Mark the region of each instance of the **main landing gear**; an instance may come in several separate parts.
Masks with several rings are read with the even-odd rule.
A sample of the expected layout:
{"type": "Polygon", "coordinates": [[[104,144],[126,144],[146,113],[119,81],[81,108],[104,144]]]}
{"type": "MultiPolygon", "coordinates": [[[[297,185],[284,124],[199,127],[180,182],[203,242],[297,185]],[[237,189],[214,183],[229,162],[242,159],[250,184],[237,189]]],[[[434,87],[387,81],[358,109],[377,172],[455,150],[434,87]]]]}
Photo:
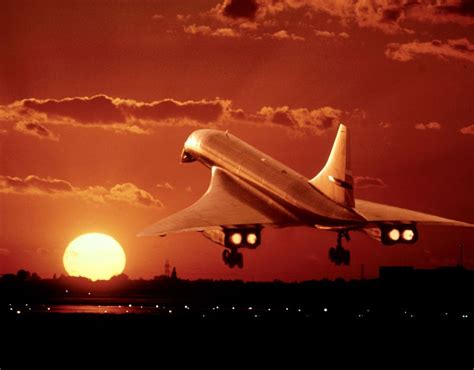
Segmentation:
{"type": "Polygon", "coordinates": [[[243,257],[242,253],[238,252],[238,248],[234,247],[228,249],[224,249],[222,256],[224,263],[230,267],[231,268],[235,268],[233,267],[238,266],[241,270],[243,267],[243,257]]]}
{"type": "Polygon", "coordinates": [[[348,231],[340,231],[338,234],[337,243],[336,247],[329,248],[329,259],[338,266],[342,264],[348,266],[350,263],[350,251],[342,247],[342,238],[344,238],[348,241],[350,241],[350,237],[348,231]]]}

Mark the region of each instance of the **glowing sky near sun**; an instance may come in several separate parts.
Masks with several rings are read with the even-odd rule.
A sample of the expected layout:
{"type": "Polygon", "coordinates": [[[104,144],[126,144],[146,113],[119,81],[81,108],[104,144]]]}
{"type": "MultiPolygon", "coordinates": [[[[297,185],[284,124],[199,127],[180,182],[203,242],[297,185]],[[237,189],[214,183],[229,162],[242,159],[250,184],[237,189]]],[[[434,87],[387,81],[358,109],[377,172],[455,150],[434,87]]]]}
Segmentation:
{"type": "MultiPolygon", "coordinates": [[[[287,1],[247,0],[96,2],[47,0],[39,2],[6,0],[0,3],[0,244],[0,274],[25,268],[45,276],[63,273],[62,257],[67,244],[78,235],[97,230],[120,240],[128,259],[125,273],[134,278],[160,275],[167,258],[184,278],[296,279],[358,277],[363,263],[368,276],[376,275],[379,264],[412,264],[423,268],[457,263],[459,244],[473,245],[474,233],[464,230],[422,228],[417,246],[386,248],[360,234],[353,235],[351,268],[333,267],[327,258],[328,248],[336,244],[333,234],[305,229],[263,230],[263,243],[257,250],[245,252],[245,270],[229,270],[221,261],[221,248],[196,233],[162,238],[136,238],[135,234],[158,219],[191,204],[207,189],[210,172],[200,164],[179,165],[182,144],[194,129],[209,126],[226,129],[310,178],[325,163],[339,120],[347,124],[352,132],[353,165],[357,197],[392,204],[474,223],[473,179],[474,115],[472,96],[474,80],[474,14],[471,7],[460,1],[411,3],[379,1],[287,1]]],[[[464,263],[474,268],[474,255],[465,248],[464,263]]]]}

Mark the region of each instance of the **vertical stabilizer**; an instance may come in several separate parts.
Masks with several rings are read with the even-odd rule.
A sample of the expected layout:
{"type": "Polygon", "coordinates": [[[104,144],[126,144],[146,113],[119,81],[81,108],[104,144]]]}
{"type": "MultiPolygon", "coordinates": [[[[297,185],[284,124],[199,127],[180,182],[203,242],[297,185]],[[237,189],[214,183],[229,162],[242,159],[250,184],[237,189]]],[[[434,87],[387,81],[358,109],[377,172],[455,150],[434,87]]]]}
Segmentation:
{"type": "Polygon", "coordinates": [[[348,130],[345,125],[340,124],[332,149],[327,162],[319,174],[309,181],[316,188],[328,197],[338,203],[349,208],[354,208],[353,181],[351,163],[350,140],[348,130]]]}

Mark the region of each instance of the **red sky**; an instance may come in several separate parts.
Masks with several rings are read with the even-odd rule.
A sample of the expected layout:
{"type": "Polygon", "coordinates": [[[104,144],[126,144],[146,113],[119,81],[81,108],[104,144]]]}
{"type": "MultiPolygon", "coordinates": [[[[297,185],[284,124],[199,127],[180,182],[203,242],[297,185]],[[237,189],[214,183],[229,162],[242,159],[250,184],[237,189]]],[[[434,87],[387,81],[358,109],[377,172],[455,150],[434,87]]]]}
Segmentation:
{"type": "Polygon", "coordinates": [[[109,233],[123,245],[127,256],[126,275],[147,278],[162,273],[167,258],[183,278],[221,278],[302,280],[315,278],[358,277],[363,263],[368,276],[375,276],[379,265],[413,265],[426,268],[457,263],[459,243],[465,245],[465,264],[474,268],[474,232],[448,228],[420,228],[420,241],[414,246],[384,247],[361,234],[353,234],[351,267],[334,267],[327,258],[328,248],[335,243],[335,234],[308,229],[263,230],[263,244],[255,251],[244,251],[245,269],[229,270],[221,261],[222,248],[195,233],[156,238],[135,238],[136,233],[156,220],[195,202],[206,189],[211,173],[201,164],[179,165],[179,155],[186,137],[200,126],[226,129],[310,178],[317,173],[326,160],[339,121],[345,122],[353,132],[353,170],[360,177],[356,197],[387,203],[474,223],[474,110],[472,96],[474,89],[474,8],[471,1],[293,0],[125,1],[4,1],[0,7],[0,274],[26,268],[45,277],[63,273],[62,255],[69,241],[82,233],[94,231],[109,233]]]}

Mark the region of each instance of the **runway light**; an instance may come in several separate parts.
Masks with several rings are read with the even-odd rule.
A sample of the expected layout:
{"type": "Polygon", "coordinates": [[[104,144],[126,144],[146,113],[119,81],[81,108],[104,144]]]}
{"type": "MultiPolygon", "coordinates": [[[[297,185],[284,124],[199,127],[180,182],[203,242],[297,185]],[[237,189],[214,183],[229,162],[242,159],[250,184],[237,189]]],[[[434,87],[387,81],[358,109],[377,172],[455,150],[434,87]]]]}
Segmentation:
{"type": "Polygon", "coordinates": [[[289,308],[287,307],[285,307],[285,311],[289,311],[289,308]]]}
{"type": "Polygon", "coordinates": [[[412,241],[414,238],[415,234],[413,230],[411,229],[404,229],[402,233],[402,238],[406,241],[412,241]]]}
{"type": "Polygon", "coordinates": [[[232,306],[232,310],[235,310],[235,308],[236,307],[232,306]]]}
{"type": "Polygon", "coordinates": [[[168,311],[170,315],[171,313],[172,315],[172,310],[171,309],[168,311]]]}
{"type": "Polygon", "coordinates": [[[50,311],[50,307],[48,307],[47,310],[50,311]]]}
{"type": "Polygon", "coordinates": [[[157,308],[159,308],[159,305],[154,306],[157,308]]]}
{"type": "Polygon", "coordinates": [[[232,244],[237,245],[241,244],[242,240],[242,235],[239,233],[233,233],[230,238],[232,244]]]}
{"type": "Polygon", "coordinates": [[[250,306],[249,308],[248,306],[248,310],[250,310],[250,311],[254,308],[250,306]]]}
{"type": "Polygon", "coordinates": [[[257,235],[254,233],[249,233],[246,238],[248,244],[252,245],[256,244],[257,240],[257,235]]]}
{"type": "Polygon", "coordinates": [[[388,233],[389,238],[393,241],[395,241],[399,240],[400,236],[400,234],[399,230],[394,228],[395,229],[390,230],[388,233]]]}
{"type": "Polygon", "coordinates": [[[324,308],[323,311],[326,312],[329,310],[326,308],[324,308]]]}
{"type": "Polygon", "coordinates": [[[132,304],[127,305],[130,307],[132,307],[132,304]]]}
{"type": "Polygon", "coordinates": [[[19,310],[16,311],[17,314],[21,314],[21,311],[19,310]]]}

